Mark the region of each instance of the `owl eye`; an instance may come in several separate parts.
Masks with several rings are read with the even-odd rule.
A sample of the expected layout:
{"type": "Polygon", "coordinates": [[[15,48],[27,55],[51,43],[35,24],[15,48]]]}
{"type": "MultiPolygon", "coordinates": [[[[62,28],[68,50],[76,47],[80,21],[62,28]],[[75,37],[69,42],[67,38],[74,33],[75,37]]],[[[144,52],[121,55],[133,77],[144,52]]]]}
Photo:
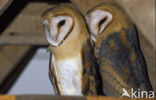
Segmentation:
{"type": "Polygon", "coordinates": [[[95,10],[94,12],[89,13],[87,17],[86,16],[87,23],[91,32],[91,37],[95,42],[96,40],[96,38],[103,32],[107,25],[109,25],[112,20],[112,14],[106,11],[99,10],[95,10]]]}
{"type": "Polygon", "coordinates": [[[105,23],[107,19],[107,17],[104,18],[99,21],[99,26],[98,26],[101,30],[103,23],[105,23]]]}
{"type": "Polygon", "coordinates": [[[58,25],[59,28],[63,26],[65,24],[65,20],[63,20],[59,22],[58,25]]]}
{"type": "Polygon", "coordinates": [[[70,16],[58,15],[60,16],[55,16],[51,18],[50,22],[48,23],[49,24],[44,26],[48,28],[45,28],[45,31],[48,42],[53,46],[58,46],[62,44],[66,39],[70,33],[73,27],[73,18],[70,16]]]}

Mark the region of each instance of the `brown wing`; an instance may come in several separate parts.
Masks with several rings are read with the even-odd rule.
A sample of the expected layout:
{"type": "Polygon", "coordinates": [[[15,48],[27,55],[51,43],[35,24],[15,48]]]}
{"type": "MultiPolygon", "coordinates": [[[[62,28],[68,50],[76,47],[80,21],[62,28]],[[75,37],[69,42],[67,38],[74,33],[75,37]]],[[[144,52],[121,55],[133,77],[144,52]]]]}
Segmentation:
{"type": "Polygon", "coordinates": [[[52,53],[50,53],[50,57],[49,68],[49,77],[51,82],[54,89],[55,94],[60,95],[60,91],[59,90],[57,81],[56,76],[55,70],[51,68],[54,68],[52,62],[52,53]]]}
{"type": "Polygon", "coordinates": [[[123,29],[119,32],[115,32],[111,34],[110,34],[106,37],[102,38],[101,43],[97,44],[96,43],[95,53],[99,67],[100,71],[101,76],[102,74],[103,87],[103,91],[105,95],[110,96],[116,96],[121,97],[123,88],[124,88],[130,93],[131,88],[135,89],[136,90],[140,89],[144,91],[151,91],[152,89],[148,76],[147,72],[146,65],[144,58],[139,47],[139,45],[137,33],[137,30],[134,26],[131,30],[127,29],[123,29]]]}
{"type": "Polygon", "coordinates": [[[82,83],[82,93],[85,95],[97,95],[101,94],[101,90],[100,92],[101,88],[100,90],[101,87],[99,83],[100,83],[100,78],[102,77],[100,77],[98,72],[98,68],[95,56],[94,55],[94,50],[91,43],[89,39],[88,38],[87,44],[83,47],[82,52],[82,56],[83,68],[82,83]]]}

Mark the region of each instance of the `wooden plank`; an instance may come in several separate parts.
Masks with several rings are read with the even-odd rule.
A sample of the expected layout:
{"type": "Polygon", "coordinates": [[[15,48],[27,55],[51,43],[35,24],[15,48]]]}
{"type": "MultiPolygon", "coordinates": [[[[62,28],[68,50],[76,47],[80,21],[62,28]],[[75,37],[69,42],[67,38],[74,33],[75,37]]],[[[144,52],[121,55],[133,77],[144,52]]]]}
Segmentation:
{"type": "Polygon", "coordinates": [[[85,100],[152,100],[154,99],[146,98],[121,98],[109,97],[99,96],[97,97],[93,96],[89,96],[85,98],[87,99],[85,100]]]}
{"type": "MultiPolygon", "coordinates": [[[[149,23],[148,26],[152,26],[152,28],[141,27],[144,26],[146,22],[148,23],[150,22],[155,23],[154,18],[153,20],[153,10],[155,11],[155,9],[153,9],[155,6],[153,6],[153,0],[149,1],[150,0],[143,0],[140,2],[146,2],[144,3],[139,3],[140,0],[70,0],[73,4],[77,6],[77,8],[79,8],[83,14],[85,16],[88,11],[97,5],[106,2],[116,2],[122,6],[128,13],[132,19],[133,21],[134,19],[135,23],[140,23],[136,25],[138,25],[139,33],[140,45],[142,50],[145,57],[146,62],[147,64],[149,76],[151,82],[155,92],[156,90],[156,77],[155,79],[156,74],[156,70],[155,53],[156,55],[155,46],[155,31],[153,32],[155,29],[154,24],[150,25],[149,23]],[[143,30],[139,31],[143,28],[146,28],[146,30],[152,30],[152,32],[147,34],[147,32],[143,30]],[[150,1],[150,4],[147,4],[150,9],[148,9],[147,10],[146,5],[147,1],[149,3],[150,1]],[[149,37],[151,38],[147,38],[145,37],[149,34],[153,34],[149,37]],[[145,15],[144,17],[145,13],[144,11],[148,12],[147,13],[146,17],[145,15]],[[141,17],[143,17],[144,20],[138,19],[141,17]],[[142,9],[142,12],[141,14],[140,12],[141,10],[136,10],[138,9],[142,9]],[[148,40],[153,39],[152,42],[148,40]],[[149,16],[148,15],[152,16],[152,17],[147,17],[149,16]],[[134,8],[133,9],[133,10],[130,9],[134,8]],[[152,6],[150,7],[151,4],[152,6]],[[150,10],[151,8],[151,12],[150,10]],[[134,2],[131,2],[132,1],[134,2]],[[140,5],[141,4],[143,5],[140,5]],[[149,14],[150,13],[152,14],[149,14]],[[142,15],[139,15],[140,14],[142,15]],[[147,19],[148,18],[148,21],[147,19]],[[136,20],[137,19],[139,20],[136,20]]],[[[155,14],[154,17],[155,19],[155,14]]]]}
{"type": "Polygon", "coordinates": [[[45,2],[29,2],[25,7],[19,14],[12,22],[2,34],[0,37],[0,44],[4,45],[5,44],[22,44],[39,45],[47,45],[47,43],[44,31],[43,32],[43,28],[40,22],[40,17],[44,10],[45,10],[52,6],[45,2]]]}
{"type": "Polygon", "coordinates": [[[7,28],[3,33],[4,34],[8,34],[13,33],[22,34],[31,35],[31,33],[36,34],[40,34],[38,35],[44,34],[42,24],[40,23],[40,19],[41,15],[43,12],[45,10],[51,6],[45,2],[29,2],[24,8],[16,17],[7,28]]]}
{"type": "MultiPolygon", "coordinates": [[[[20,72],[21,72],[25,65],[27,63],[31,56],[33,51],[34,51],[34,47],[26,45],[22,46],[21,44],[32,44],[33,45],[41,43],[41,45],[46,44],[44,33],[42,30],[42,27],[40,23],[40,16],[42,12],[50,6],[49,4],[45,3],[41,3],[32,2],[34,3],[29,3],[13,21],[9,25],[6,30],[5,29],[1,35],[0,36],[0,40],[1,42],[1,38],[3,42],[1,46],[0,44],[0,93],[6,93],[8,89],[9,89],[11,85],[18,76],[20,72]],[[21,45],[12,45],[4,46],[4,44],[19,44],[21,45]]],[[[3,21],[0,21],[1,25],[2,25],[3,21]]]]}
{"type": "Polygon", "coordinates": [[[34,47],[28,46],[17,46],[12,45],[8,46],[4,46],[2,47],[1,45],[0,52],[0,94],[4,93],[8,92],[7,91],[10,87],[20,72],[24,67],[26,63],[28,60],[28,56],[30,56],[30,52],[35,49],[32,48],[34,47]]]}
{"type": "Polygon", "coordinates": [[[45,2],[31,2],[26,5],[26,6],[22,11],[8,27],[3,33],[0,38],[0,44],[22,44],[39,45],[47,45],[48,43],[46,39],[45,34],[43,30],[43,28],[40,22],[40,17],[44,10],[45,10],[51,7],[53,5],[50,5],[45,2]]]}
{"type": "Polygon", "coordinates": [[[0,95],[0,100],[16,100],[16,97],[12,95],[7,96],[9,95],[0,95]]]}
{"type": "Polygon", "coordinates": [[[48,43],[45,37],[45,34],[41,34],[27,33],[19,33],[21,34],[16,33],[12,33],[10,34],[2,34],[0,38],[0,44],[5,45],[10,44],[14,45],[12,44],[19,45],[28,45],[26,44],[33,45],[48,45],[48,43]]]}
{"type": "Polygon", "coordinates": [[[85,98],[87,99],[85,100],[152,100],[154,99],[146,98],[121,98],[109,97],[99,96],[97,97],[93,96],[89,96],[85,98]]]}
{"type": "Polygon", "coordinates": [[[85,97],[71,96],[59,96],[45,95],[17,95],[16,98],[16,100],[86,100],[86,98],[85,97]]]}
{"type": "MultiPolygon", "coordinates": [[[[40,23],[40,16],[44,10],[52,6],[50,5],[45,2],[33,2],[29,3],[28,4],[20,14],[12,23],[8,28],[3,34],[7,34],[7,35],[6,37],[2,37],[2,39],[0,39],[0,44],[41,44],[42,46],[42,43],[40,42],[32,42],[35,40],[37,41],[44,40],[43,43],[44,45],[46,40],[42,27],[42,26],[40,23]],[[16,37],[18,38],[16,39],[12,38],[12,36],[8,36],[9,33],[22,33],[32,35],[33,38],[23,38],[24,36],[21,35],[16,37]],[[39,34],[38,36],[36,35],[36,39],[34,35],[30,34],[32,33],[35,34],[39,34]],[[20,40],[24,40],[22,41],[19,40],[18,37],[23,39],[20,40]],[[5,38],[9,38],[8,40],[5,38]],[[25,42],[26,40],[27,39],[27,42],[25,42]]],[[[143,34],[152,45],[155,46],[155,4],[155,0],[151,0],[149,3],[149,0],[142,0],[142,2],[139,1],[141,0],[116,0],[128,13],[132,19],[136,22],[138,26],[143,32],[143,34]],[[140,3],[139,5],[137,4],[140,3]],[[146,11],[146,15],[145,13],[146,11]]],[[[83,12],[84,14],[91,8],[100,3],[110,1],[110,0],[97,0],[99,1],[91,0],[71,0],[74,4],[78,5],[78,9],[79,7],[83,12]],[[86,3],[81,3],[81,2],[87,2],[86,3]],[[87,6],[86,5],[86,4],[87,3],[87,6]]],[[[1,2],[4,1],[8,1],[6,0],[2,0],[1,2]]],[[[113,0],[112,1],[114,2],[115,0],[113,0]]],[[[30,37],[32,36],[27,36],[30,37]]]]}
{"type": "Polygon", "coordinates": [[[44,95],[21,95],[17,96],[9,95],[1,95],[0,98],[0,100],[154,100],[149,98],[144,98],[140,99],[142,98],[138,98],[134,99],[136,98],[132,99],[133,98],[129,99],[131,98],[117,98],[111,97],[97,96],[91,96],[83,97],[85,96],[80,97],[76,96],[58,96],[44,95]]]}
{"type": "Polygon", "coordinates": [[[29,46],[3,46],[5,47],[1,47],[0,52],[0,72],[1,70],[0,75],[0,84],[1,84],[3,80],[4,80],[8,73],[9,74],[12,70],[14,65],[15,67],[18,62],[23,56],[30,48],[29,46]]]}
{"type": "Polygon", "coordinates": [[[102,3],[109,2],[115,2],[115,0],[70,0],[73,4],[77,6],[77,9],[78,7],[85,16],[87,12],[91,9],[97,5],[98,5],[102,3]]]}
{"type": "Polygon", "coordinates": [[[6,10],[13,1],[14,0],[0,0],[0,15],[6,10]]]}

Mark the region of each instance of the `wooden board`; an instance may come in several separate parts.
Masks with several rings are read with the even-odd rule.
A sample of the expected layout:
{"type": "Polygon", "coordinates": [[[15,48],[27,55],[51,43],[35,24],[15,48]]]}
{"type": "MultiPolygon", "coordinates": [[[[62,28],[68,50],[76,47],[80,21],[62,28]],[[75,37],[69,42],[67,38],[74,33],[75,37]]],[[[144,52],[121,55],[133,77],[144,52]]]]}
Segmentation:
{"type": "Polygon", "coordinates": [[[97,97],[93,96],[95,97],[91,96],[89,96],[85,98],[87,99],[85,100],[152,100],[154,99],[146,98],[121,98],[109,97],[99,96],[97,97]]]}
{"type": "Polygon", "coordinates": [[[0,85],[5,78],[6,75],[7,77],[7,73],[8,75],[10,71],[11,72],[13,68],[12,66],[16,66],[16,65],[18,61],[19,60],[20,60],[25,53],[25,52],[29,50],[31,48],[28,46],[3,46],[2,48],[1,46],[0,53],[0,85]]]}
{"type": "Polygon", "coordinates": [[[17,95],[16,98],[16,100],[86,100],[86,98],[84,97],[80,97],[76,96],[78,97],[70,96],[59,96],[45,95],[17,95]]]}
{"type": "Polygon", "coordinates": [[[16,100],[16,97],[11,95],[0,95],[0,100],[16,100]]]}
{"type": "Polygon", "coordinates": [[[14,81],[18,76],[19,74],[22,70],[27,62],[30,58],[28,59],[32,54],[33,53],[30,53],[34,51],[33,47],[29,46],[15,46],[11,45],[13,46],[1,46],[0,49],[0,94],[5,93],[6,93],[14,81]]]}
{"type": "Polygon", "coordinates": [[[27,44],[32,45],[48,45],[48,43],[46,39],[44,34],[35,34],[35,32],[33,33],[31,32],[27,33],[23,32],[25,33],[20,32],[22,33],[16,33],[6,34],[2,34],[0,38],[0,44],[7,45],[9,44],[14,45],[29,45],[27,44]]]}
{"type": "Polygon", "coordinates": [[[11,23],[2,34],[0,37],[0,44],[18,44],[22,45],[22,44],[39,45],[46,45],[49,43],[46,41],[45,34],[43,31],[43,28],[40,22],[40,17],[44,10],[52,6],[50,5],[45,2],[29,2],[25,7],[19,14],[11,23]]]}
{"type": "Polygon", "coordinates": [[[6,10],[13,1],[14,0],[0,0],[0,15],[6,10]]]}
{"type": "MultiPolygon", "coordinates": [[[[45,2],[29,2],[28,4],[9,26],[8,29],[3,32],[4,35],[1,35],[0,40],[0,44],[30,44],[43,45],[41,44],[47,45],[47,43],[44,32],[43,31],[42,25],[40,23],[40,17],[43,11],[52,6],[45,2]],[[15,32],[14,36],[10,35],[15,32]],[[13,38],[17,36],[17,39],[13,38]],[[26,36],[29,38],[24,38],[26,36]]],[[[145,37],[154,48],[155,46],[155,0],[141,0],[141,3],[140,0],[112,0],[113,2],[115,1],[125,9],[130,16],[135,22],[138,26],[143,32],[142,35],[144,39],[145,37]]],[[[97,0],[99,1],[91,0],[71,0],[72,3],[76,4],[79,9],[85,14],[88,10],[98,4],[104,2],[109,1],[111,0],[97,0]]],[[[5,2],[9,0],[1,0],[0,2],[5,1],[5,2]]]]}
{"type": "Polygon", "coordinates": [[[85,97],[81,97],[67,96],[57,96],[43,95],[22,95],[18,96],[6,95],[1,95],[0,98],[0,100],[154,100],[152,99],[147,98],[141,99],[137,99],[123,98],[119,98],[107,97],[103,97],[101,96],[97,97],[93,96],[95,97],[91,96],[85,97]]]}
{"type": "Polygon", "coordinates": [[[85,16],[88,11],[97,5],[106,2],[116,2],[122,6],[128,13],[132,19],[133,21],[134,19],[135,23],[140,23],[136,25],[138,25],[139,33],[140,45],[142,50],[145,57],[146,62],[147,64],[149,76],[150,80],[155,91],[156,91],[156,77],[155,79],[156,73],[155,54],[156,52],[154,47],[155,41],[155,31],[153,33],[153,30],[155,30],[154,24],[150,25],[149,21],[150,22],[155,22],[153,18],[153,17],[155,18],[153,15],[154,12],[152,11],[155,11],[155,6],[153,6],[153,1],[155,0],[148,1],[150,0],[70,0],[73,4],[77,6],[83,14],[85,16]],[[152,32],[147,34],[147,32],[143,30],[140,29],[145,28],[150,31],[152,32]],[[153,26],[151,27],[153,28],[146,28],[146,25],[143,23],[147,23],[148,25],[149,26],[153,26]],[[147,15],[144,16],[144,11],[148,12],[147,13],[147,15]],[[151,35],[148,39],[147,35],[148,35],[151,34],[151,35]],[[145,3],[139,3],[139,1],[143,2],[145,3]],[[147,7],[151,9],[147,9],[146,5],[147,6],[149,6],[147,7]],[[148,16],[148,14],[151,15],[152,17],[148,16]],[[142,17],[142,20],[138,18],[142,17]],[[141,10],[138,10],[138,9],[142,9],[142,13],[141,10]],[[153,39],[151,42],[150,39],[153,39]],[[148,17],[148,21],[147,19],[148,17]],[[136,20],[137,19],[139,20],[136,20]],[[142,27],[143,26],[145,27],[142,27]]]}

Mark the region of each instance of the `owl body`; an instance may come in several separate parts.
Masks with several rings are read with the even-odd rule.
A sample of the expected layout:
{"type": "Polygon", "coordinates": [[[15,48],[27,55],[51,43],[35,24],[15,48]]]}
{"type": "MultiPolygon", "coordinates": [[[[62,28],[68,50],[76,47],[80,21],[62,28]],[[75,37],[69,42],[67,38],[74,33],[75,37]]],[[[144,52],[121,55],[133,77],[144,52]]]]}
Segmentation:
{"type": "Polygon", "coordinates": [[[82,95],[81,90],[81,82],[80,84],[82,75],[81,73],[82,69],[81,61],[81,57],[80,54],[76,56],[77,57],[65,59],[61,61],[57,61],[53,60],[55,59],[53,55],[52,59],[53,67],[56,67],[54,68],[55,70],[58,82],[59,83],[58,86],[61,91],[61,93],[65,95],[69,95],[73,94],[82,95]]]}
{"type": "Polygon", "coordinates": [[[96,57],[98,66],[99,66],[99,71],[102,77],[102,79],[103,93],[108,96],[122,97],[123,89],[126,89],[129,94],[131,94],[131,89],[137,90],[139,89],[143,91],[152,91],[152,88],[148,77],[145,60],[139,46],[138,34],[137,30],[135,26],[123,9],[118,6],[117,4],[113,3],[107,3],[99,5],[90,11],[89,11],[87,16],[86,19],[91,32],[92,38],[95,42],[94,53],[96,57]],[[95,13],[97,17],[99,15],[104,16],[100,19],[99,17],[99,20],[95,18],[95,13]]]}
{"type": "MultiPolygon", "coordinates": [[[[50,69],[53,69],[53,73],[55,73],[56,79],[57,80],[55,80],[58,87],[57,91],[61,91],[60,92],[59,94],[66,95],[83,95],[81,91],[82,81],[81,83],[82,77],[82,71],[83,71],[82,67],[82,63],[81,58],[83,55],[81,53],[81,45],[78,46],[76,42],[75,45],[71,46],[70,44],[67,46],[62,46],[61,44],[60,48],[50,47],[52,54],[51,64],[53,64],[49,66],[53,68],[50,69]]],[[[75,40],[73,40],[72,43],[74,44],[74,41],[77,41],[75,40]]]]}
{"type": "MultiPolygon", "coordinates": [[[[90,79],[88,78],[90,77],[84,77],[83,72],[90,65],[86,65],[85,66],[84,61],[88,62],[86,61],[88,60],[83,60],[83,57],[88,56],[82,51],[88,48],[87,47],[89,48],[89,46],[86,46],[90,36],[89,35],[85,22],[83,18],[79,12],[71,5],[67,4],[61,4],[44,12],[41,18],[41,21],[44,26],[47,39],[51,46],[49,48],[50,53],[51,51],[50,65],[49,69],[50,79],[53,85],[56,94],[63,95],[75,95],[79,96],[84,95],[96,95],[97,93],[97,84],[94,82],[94,83],[87,81],[83,81],[86,80],[92,80],[93,82],[96,77],[94,76],[90,79]],[[88,88],[84,87],[84,84],[88,84],[88,88]],[[92,89],[89,87],[91,87],[88,83],[92,84],[92,89]]],[[[96,69],[90,70],[89,68],[88,72],[94,71],[96,69]]],[[[87,75],[90,76],[92,75],[87,75]]]]}

